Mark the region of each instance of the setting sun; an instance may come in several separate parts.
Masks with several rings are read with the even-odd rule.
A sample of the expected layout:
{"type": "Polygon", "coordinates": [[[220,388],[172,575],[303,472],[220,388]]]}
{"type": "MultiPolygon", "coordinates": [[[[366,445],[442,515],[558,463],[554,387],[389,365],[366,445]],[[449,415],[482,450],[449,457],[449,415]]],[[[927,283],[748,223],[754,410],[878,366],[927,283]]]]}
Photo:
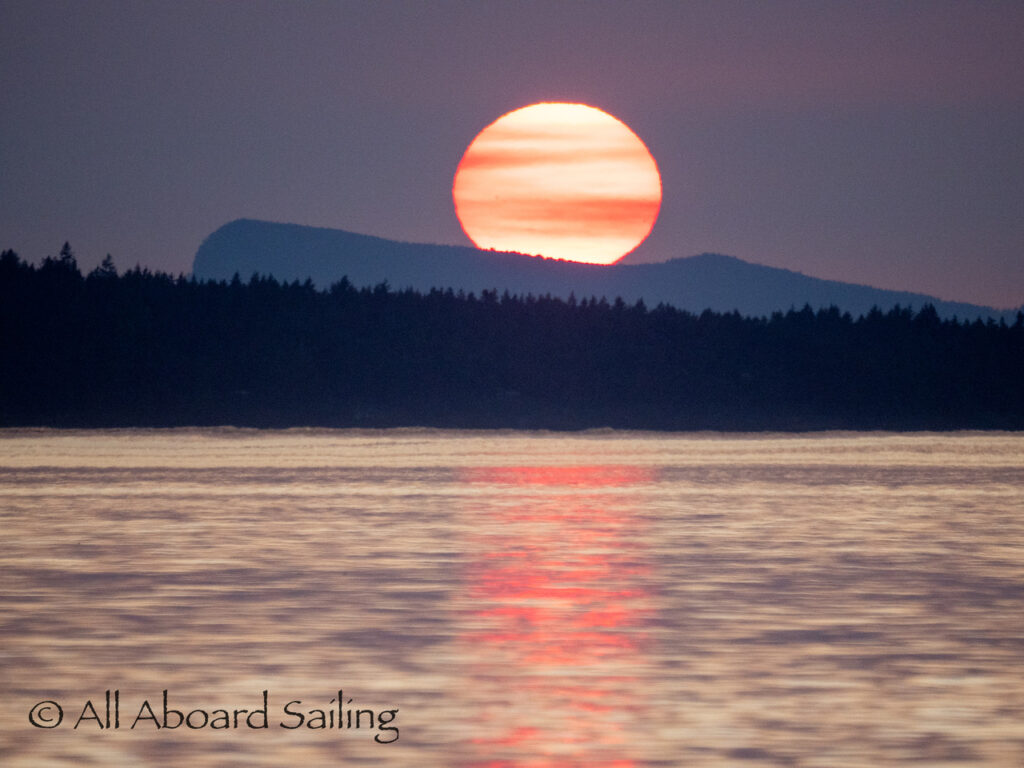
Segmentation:
{"type": "Polygon", "coordinates": [[[625,124],[602,110],[582,104],[538,103],[509,112],[485,128],[467,148],[456,171],[453,186],[453,197],[457,216],[466,234],[477,246],[595,264],[612,264],[637,247],[650,234],[661,204],[661,182],[656,163],[644,143],[625,124]]]}

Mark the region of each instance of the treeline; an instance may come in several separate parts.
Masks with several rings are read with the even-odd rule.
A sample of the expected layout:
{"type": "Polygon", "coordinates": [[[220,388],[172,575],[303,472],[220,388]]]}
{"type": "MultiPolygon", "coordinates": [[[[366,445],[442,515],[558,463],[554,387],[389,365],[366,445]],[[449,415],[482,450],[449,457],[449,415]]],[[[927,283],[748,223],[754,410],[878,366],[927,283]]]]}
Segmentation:
{"type": "Polygon", "coordinates": [[[1024,315],[1012,323],[943,321],[930,306],[916,312],[898,307],[854,318],[835,309],[814,311],[809,307],[757,318],[707,311],[698,315],[668,307],[589,299],[391,290],[385,285],[357,290],[345,279],[320,292],[310,282],[282,284],[269,277],[204,282],[135,268],[120,275],[109,261],[83,276],[67,244],[59,256],[32,267],[10,250],[0,256],[0,425],[77,427],[198,425],[283,426],[393,426],[693,429],[748,430],[1024,428],[1024,315]]]}

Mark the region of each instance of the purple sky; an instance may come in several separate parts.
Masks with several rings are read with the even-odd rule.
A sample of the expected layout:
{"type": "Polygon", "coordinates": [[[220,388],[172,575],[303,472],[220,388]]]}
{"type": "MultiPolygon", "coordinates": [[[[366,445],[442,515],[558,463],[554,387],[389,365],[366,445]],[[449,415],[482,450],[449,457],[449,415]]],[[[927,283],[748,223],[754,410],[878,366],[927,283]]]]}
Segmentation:
{"type": "Polygon", "coordinates": [[[35,262],[69,240],[87,269],[111,252],[116,264],[187,272],[201,239],[222,224],[241,216],[345,229],[402,240],[468,244],[454,215],[449,188],[458,159],[479,130],[505,112],[536,101],[584,101],[624,120],[649,146],[663,175],[664,201],[654,232],[628,261],[657,261],[709,251],[818,276],[1004,307],[1024,304],[1024,4],[1018,2],[555,2],[129,2],[0,0],[0,244],[35,262]]]}

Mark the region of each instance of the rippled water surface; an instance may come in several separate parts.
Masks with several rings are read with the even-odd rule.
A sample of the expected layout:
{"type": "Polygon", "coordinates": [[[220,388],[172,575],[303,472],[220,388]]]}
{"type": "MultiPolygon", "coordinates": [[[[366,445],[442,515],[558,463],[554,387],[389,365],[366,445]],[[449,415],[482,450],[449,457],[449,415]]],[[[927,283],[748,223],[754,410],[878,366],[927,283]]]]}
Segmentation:
{"type": "Polygon", "coordinates": [[[678,766],[1024,766],[1024,438],[1021,434],[736,436],[602,432],[565,435],[526,432],[142,430],[101,432],[0,431],[0,761],[6,766],[360,766],[462,768],[646,768],[678,766]],[[170,710],[241,713],[239,728],[158,729],[166,688],[170,710]],[[28,710],[43,700],[61,705],[65,719],[52,730],[32,727],[28,710]],[[104,728],[107,691],[118,691],[120,728],[104,728]],[[260,709],[267,690],[267,729],[246,726],[247,714],[260,709]]]}

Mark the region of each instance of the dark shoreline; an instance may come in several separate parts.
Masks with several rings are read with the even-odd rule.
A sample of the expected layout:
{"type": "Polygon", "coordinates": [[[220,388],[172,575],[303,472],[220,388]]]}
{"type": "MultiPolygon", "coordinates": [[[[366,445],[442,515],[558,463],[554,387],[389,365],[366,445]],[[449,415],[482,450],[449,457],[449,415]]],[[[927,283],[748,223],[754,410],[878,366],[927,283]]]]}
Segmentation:
{"type": "Polygon", "coordinates": [[[266,276],[217,283],[135,269],[120,275],[108,263],[83,277],[68,247],[60,257],[32,267],[7,250],[0,260],[0,427],[149,428],[233,426],[276,429],[297,427],[497,429],[575,431],[590,429],[745,432],[1024,430],[1024,313],[1014,323],[942,320],[932,308],[875,310],[855,318],[839,309],[792,309],[761,318],[706,311],[698,315],[661,305],[655,308],[613,300],[456,293],[450,290],[394,291],[384,285],[359,290],[344,280],[321,292],[309,282],[284,284],[266,276]]]}

